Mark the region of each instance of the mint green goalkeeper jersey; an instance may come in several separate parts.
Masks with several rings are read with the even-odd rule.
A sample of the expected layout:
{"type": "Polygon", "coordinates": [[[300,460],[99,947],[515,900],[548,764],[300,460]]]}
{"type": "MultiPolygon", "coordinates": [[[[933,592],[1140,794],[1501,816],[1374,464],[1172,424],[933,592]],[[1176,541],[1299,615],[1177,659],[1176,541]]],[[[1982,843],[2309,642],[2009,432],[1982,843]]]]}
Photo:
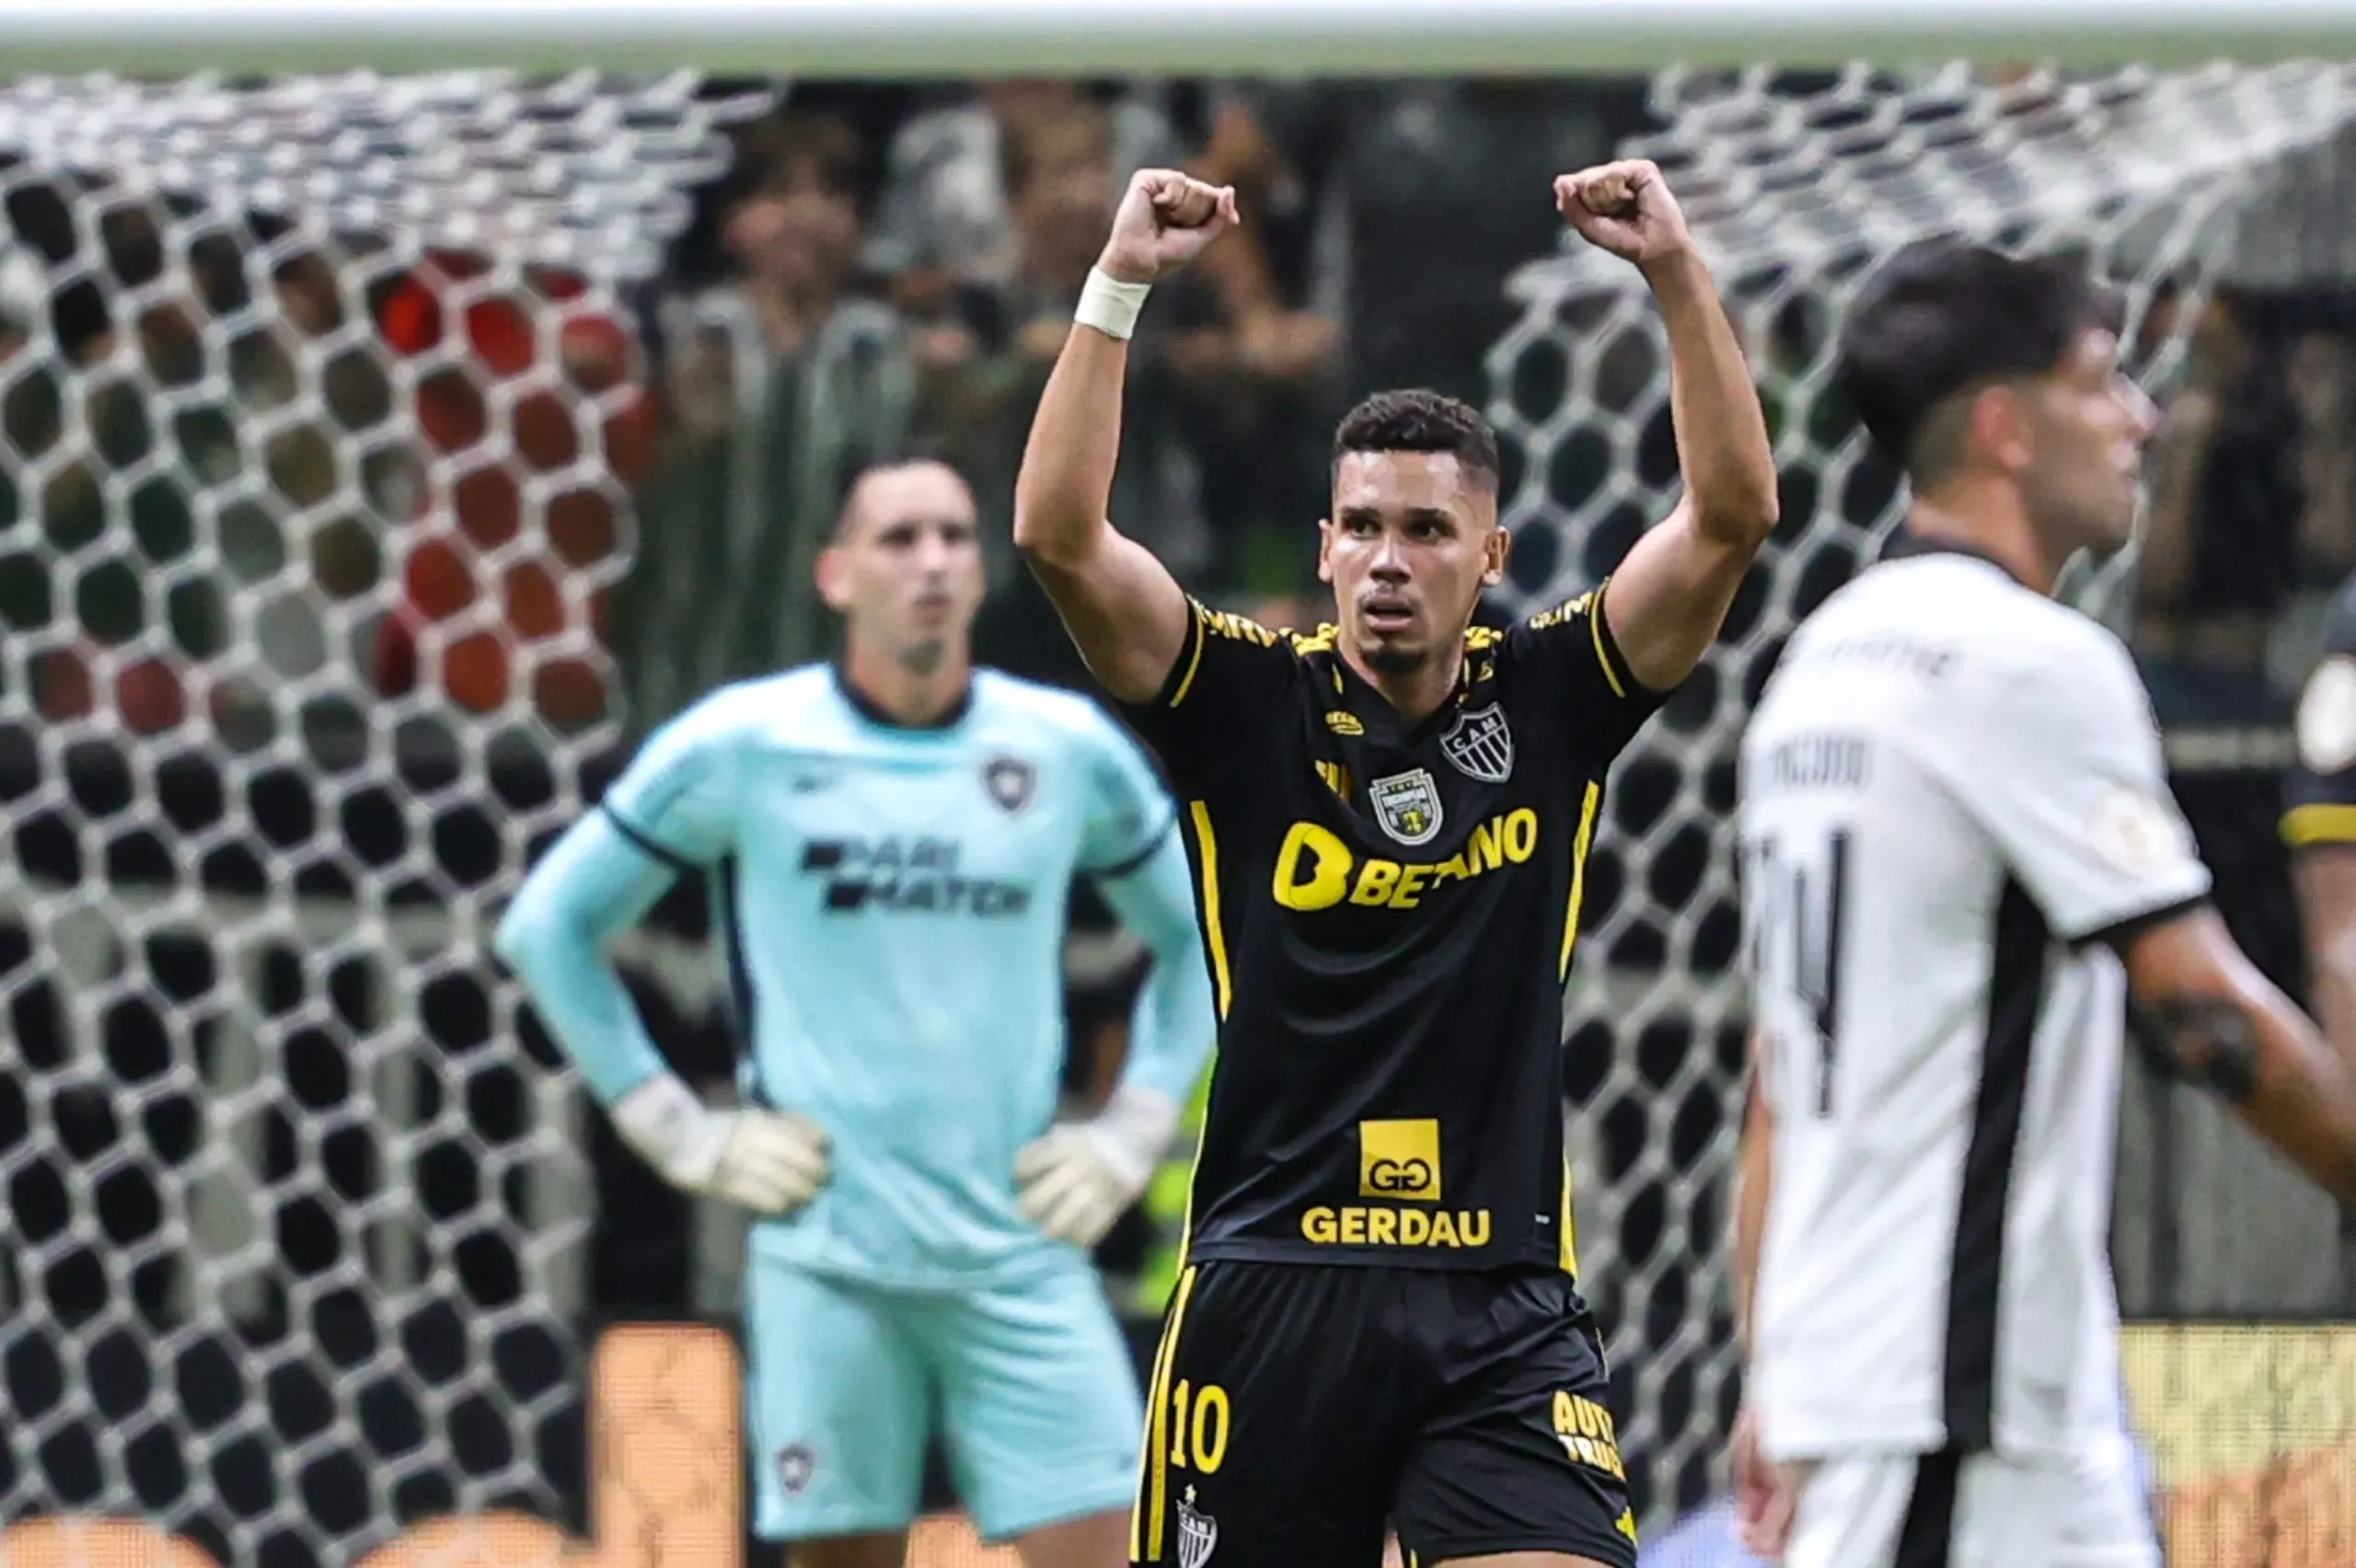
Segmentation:
{"type": "Polygon", "coordinates": [[[566,1004],[613,975],[583,974],[583,954],[640,915],[679,871],[708,870],[745,1049],[739,1090],[749,1102],[807,1113],[831,1135],[832,1175],[814,1201],[792,1216],[756,1227],[755,1255],[888,1286],[969,1286],[1044,1263],[1057,1248],[1017,1213],[1012,1172],[1018,1150],[1055,1118],[1066,1048],[1061,951],[1071,882],[1091,874],[1157,960],[1139,1006],[1125,1081],[1184,1099],[1207,1055],[1216,1024],[1172,806],[1136,743],[1081,697],[979,671],[961,709],[936,728],[899,727],[865,708],[831,667],[813,666],[719,690],[657,732],[589,817],[536,867],[502,936],[560,1040],[608,1104],[663,1066],[632,1011],[566,1004]],[[573,921],[573,968],[531,956],[562,940],[564,908],[593,911],[573,921]]]}

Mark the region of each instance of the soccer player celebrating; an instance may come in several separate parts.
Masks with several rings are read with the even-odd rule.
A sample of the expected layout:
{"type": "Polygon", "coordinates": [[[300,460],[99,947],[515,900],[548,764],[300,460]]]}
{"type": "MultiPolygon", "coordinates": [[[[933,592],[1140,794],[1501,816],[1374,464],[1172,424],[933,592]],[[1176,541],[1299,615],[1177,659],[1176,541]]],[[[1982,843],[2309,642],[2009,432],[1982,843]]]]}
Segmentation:
{"type": "Polygon", "coordinates": [[[1190,1241],[1150,1381],[1145,1466],[1130,1539],[1133,1562],[1265,1568],[1376,1562],[1388,1519],[1420,1562],[1629,1565],[1636,1551],[1597,1332],[1573,1282],[1569,1180],[1563,1145],[1562,988],[1577,928],[1583,870],[1611,761],[1703,653],[1776,514],[1775,482],[1761,414],[1732,329],[1659,171],[1628,161],[1562,178],[1554,202],[1576,232],[1643,271],[1667,323],[1684,499],[1595,591],[1506,630],[1472,624],[1482,587],[1500,582],[1509,540],[1497,523],[1499,458],[1493,432],[1469,407],[1421,391],[1377,393],[1342,421],[1334,440],[1330,517],[1320,525],[1320,575],[1334,588],[1339,624],[1299,636],[1207,609],[1104,517],[1116,454],[1126,340],[1149,289],[1234,222],[1231,193],[1161,170],[1134,177],[1039,407],[1017,490],[1016,537],[1089,663],[1161,754],[1184,803],[1204,939],[1222,1024],[1192,1201],[1190,1241]]]}
{"type": "Polygon", "coordinates": [[[1797,1568],[2008,1568],[2160,1562],[2127,1461],[2108,1239],[2126,1003],[2157,1060],[2222,1093],[2251,1126],[2344,1201],[2356,1197],[2356,1083],[2301,1013],[2246,961],[2206,901],[2211,880],[2167,790],[2155,721],[2128,651],[2112,634],[2049,596],[2074,551],[2111,552],[2129,539],[2154,409],[2119,369],[2114,308],[2079,266],[1937,238],[1910,247],[1887,262],[1842,324],[1839,377],[1876,445],[1909,472],[1913,502],[1897,549],[1830,597],[1789,641],[1743,743],[1738,812],[1756,1054],[1738,1236],[1738,1307],[1748,1355],[1747,1407],[1737,1434],[1738,1504],[1750,1546],[1797,1568]]]}
{"type": "Polygon", "coordinates": [[[936,1399],[964,1502],[985,1539],[1014,1540],[1030,1568],[1107,1568],[1122,1553],[1141,1421],[1135,1374],[1086,1251],[1146,1183],[1210,1048],[1215,1021],[1172,808],[1138,748],[1084,699],[968,666],[968,628],[983,590],[973,496],[948,467],[908,462],[862,475],[818,569],[823,595],[848,621],[843,660],[721,688],[657,732],[603,799],[537,865],[502,924],[497,943],[625,1140],[674,1183],[759,1211],[748,1257],[749,1423],[756,1450],[757,1529],[811,1568],[900,1568],[936,1399]],[[744,1110],[709,1110],[662,1062],[602,951],[685,871],[711,869],[746,1047],[744,1110]],[[1068,887],[1082,872],[1156,954],[1119,1087],[1094,1120],[1051,1129],[1065,1045],[1060,964],[1068,887]]]}

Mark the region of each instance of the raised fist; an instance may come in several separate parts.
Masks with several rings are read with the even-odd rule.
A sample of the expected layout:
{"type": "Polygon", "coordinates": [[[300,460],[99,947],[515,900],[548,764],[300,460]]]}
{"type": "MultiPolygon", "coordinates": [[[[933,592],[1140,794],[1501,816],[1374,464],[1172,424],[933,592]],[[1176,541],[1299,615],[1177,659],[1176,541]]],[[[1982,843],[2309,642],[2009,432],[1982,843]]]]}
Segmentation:
{"type": "Polygon", "coordinates": [[[1691,249],[1692,241],[1682,213],[1655,163],[1641,159],[1609,163],[1556,178],[1553,190],[1558,212],[1583,238],[1622,259],[1642,265],[1691,249]]]}
{"type": "Polygon", "coordinates": [[[1133,176],[1115,213],[1111,233],[1097,265],[1108,275],[1124,282],[1152,283],[1186,264],[1215,238],[1237,222],[1234,193],[1230,186],[1214,186],[1172,170],[1145,168],[1133,176]]]}

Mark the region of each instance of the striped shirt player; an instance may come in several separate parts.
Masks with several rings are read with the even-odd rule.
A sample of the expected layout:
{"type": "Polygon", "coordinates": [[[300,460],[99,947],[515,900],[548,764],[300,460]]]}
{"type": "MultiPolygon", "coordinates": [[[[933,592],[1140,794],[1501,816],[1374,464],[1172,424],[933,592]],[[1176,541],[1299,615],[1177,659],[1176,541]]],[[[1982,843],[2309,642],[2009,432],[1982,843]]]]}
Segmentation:
{"type": "Polygon", "coordinates": [[[2139,1561],[2149,1541],[2119,1442],[2117,1309],[2107,1251],[2126,996],[2116,941],[2199,905],[2211,882],[2165,785],[2157,735],[2129,655],[2103,628],[1969,553],[1926,551],[1873,568],[1830,600],[1791,640],[1742,745],[1739,837],[1762,1093],[1773,1116],[1773,1179],[1754,1296],[1750,1393],[1768,1458],[1824,1462],[1807,1495],[1844,1523],[1905,1505],[1921,1456],[1971,1456],[1967,1487],[2004,1502],[1972,1521],[2031,1520],[2139,1561]]]}
{"type": "Polygon", "coordinates": [[[1746,955],[1753,985],[1754,1066],[1737,1216],[1738,1317],[1749,1364],[1734,1458],[1745,1542],[1798,1568],[2149,1568],[2158,1552],[2134,1483],[2119,1391],[2117,1308],[2107,1248],[2120,1072],[2131,998],[2152,1059],[2224,1095],[2250,1124],[2336,1192],[2356,1195],[2356,1085],[2304,1018],[2250,966],[2207,903],[2211,881],[2167,787],[2157,725],[2129,652],[2114,635],[2050,597],[2062,564],[2077,549],[2115,550],[2132,529],[2141,448],[2156,415],[2121,372],[2110,303],[2066,259],[2026,259],[1943,236],[1901,249],[1863,293],[1842,331],[1841,379],[1877,447],[1906,464],[1913,502],[1897,548],[1828,600],[1789,641],[1744,739],[1738,786],[1746,955]]]}
{"type": "Polygon", "coordinates": [[[2356,1079],[2227,936],[2166,778],[2152,708],[2123,642],[2051,596],[2064,559],[2122,548],[2133,528],[2142,448],[2159,417],[2121,369],[2114,304],[2070,259],[2026,259],[1943,236],[1899,249],[1861,294],[1840,334],[1840,382],[1877,447],[1905,466],[1914,498],[1899,548],[1835,594],[1790,639],[1744,740],[1738,797],[1747,954],[1753,980],[1753,1074],[1737,1215],[1737,1315],[1750,1367],[1733,1451],[1743,1540],[1796,1568],[2145,1568],[2159,1556],[2135,1487],[2118,1377],[2118,1306],[2107,1251],[2120,1060],[2129,1029],[2160,1068],[2204,1083],[2327,1188],[2356,1194],[2356,1079]]]}

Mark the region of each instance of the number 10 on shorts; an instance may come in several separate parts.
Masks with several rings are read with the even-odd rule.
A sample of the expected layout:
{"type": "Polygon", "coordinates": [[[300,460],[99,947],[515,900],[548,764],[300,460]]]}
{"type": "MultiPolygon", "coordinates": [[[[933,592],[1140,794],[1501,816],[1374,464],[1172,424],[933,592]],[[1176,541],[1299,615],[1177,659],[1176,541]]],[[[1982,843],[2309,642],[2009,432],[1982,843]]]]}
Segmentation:
{"type": "Polygon", "coordinates": [[[1170,1391],[1170,1465],[1205,1475],[1215,1473],[1222,1464],[1230,1429],[1230,1407],[1226,1390],[1217,1384],[1205,1384],[1198,1390],[1187,1380],[1180,1379],[1170,1391]]]}

